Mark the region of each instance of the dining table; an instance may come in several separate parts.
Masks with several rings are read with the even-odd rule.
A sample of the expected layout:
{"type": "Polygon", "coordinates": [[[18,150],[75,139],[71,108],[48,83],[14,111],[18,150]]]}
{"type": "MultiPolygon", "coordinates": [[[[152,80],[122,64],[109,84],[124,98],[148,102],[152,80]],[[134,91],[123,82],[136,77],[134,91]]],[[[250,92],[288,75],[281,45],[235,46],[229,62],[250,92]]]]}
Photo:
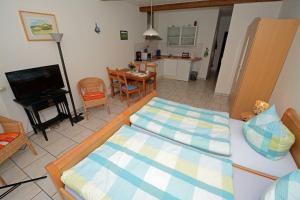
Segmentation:
{"type": "MultiPolygon", "coordinates": [[[[142,84],[142,92],[143,96],[146,96],[146,84],[147,80],[149,80],[153,78],[153,88],[155,91],[156,87],[157,74],[156,72],[152,72],[148,71],[149,72],[141,71],[131,71],[127,68],[123,68],[122,71],[126,71],[126,79],[134,81],[139,82],[142,84]]],[[[110,80],[111,84],[113,81],[111,78],[110,80]]],[[[114,90],[113,86],[111,89],[114,90]]],[[[113,97],[114,95],[114,93],[112,92],[113,97]]],[[[117,76],[117,74],[114,75],[117,76]]],[[[112,83],[111,85],[113,85],[112,83]]],[[[116,74],[116,71],[115,72],[116,74]]]]}

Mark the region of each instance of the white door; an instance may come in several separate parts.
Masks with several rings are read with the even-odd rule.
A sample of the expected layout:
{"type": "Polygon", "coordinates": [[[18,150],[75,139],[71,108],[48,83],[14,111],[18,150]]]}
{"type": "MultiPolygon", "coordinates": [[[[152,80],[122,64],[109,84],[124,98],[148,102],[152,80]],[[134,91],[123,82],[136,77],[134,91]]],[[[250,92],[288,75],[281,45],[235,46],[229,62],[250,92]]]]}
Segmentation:
{"type": "Polygon", "coordinates": [[[165,59],[164,62],[163,73],[164,71],[164,77],[169,78],[176,78],[177,72],[177,60],[173,59],[165,59]]]}
{"type": "Polygon", "coordinates": [[[176,79],[179,80],[188,81],[189,79],[189,75],[191,68],[191,61],[185,60],[178,60],[177,68],[176,79]]]}

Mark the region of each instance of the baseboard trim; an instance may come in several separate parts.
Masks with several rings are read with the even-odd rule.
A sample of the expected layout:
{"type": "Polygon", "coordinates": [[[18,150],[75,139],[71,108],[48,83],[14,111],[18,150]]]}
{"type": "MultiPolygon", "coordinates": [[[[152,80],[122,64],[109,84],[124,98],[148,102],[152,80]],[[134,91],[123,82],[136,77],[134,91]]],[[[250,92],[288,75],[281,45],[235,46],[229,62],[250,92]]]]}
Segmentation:
{"type": "Polygon", "coordinates": [[[214,96],[220,96],[229,97],[230,95],[231,94],[220,93],[216,93],[215,91],[214,96]]]}

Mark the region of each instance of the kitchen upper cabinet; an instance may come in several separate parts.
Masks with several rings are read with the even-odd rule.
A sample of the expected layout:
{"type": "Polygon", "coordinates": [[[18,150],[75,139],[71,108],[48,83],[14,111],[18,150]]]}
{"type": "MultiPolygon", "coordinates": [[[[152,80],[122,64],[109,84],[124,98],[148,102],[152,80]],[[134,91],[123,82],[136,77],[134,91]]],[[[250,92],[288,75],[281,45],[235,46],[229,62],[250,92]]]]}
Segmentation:
{"type": "Polygon", "coordinates": [[[167,32],[167,42],[168,46],[192,46],[196,45],[197,31],[197,26],[185,25],[185,26],[178,27],[180,26],[174,26],[168,27],[167,32]]]}
{"type": "Polygon", "coordinates": [[[167,44],[170,46],[178,46],[180,43],[180,36],[181,28],[176,26],[170,26],[172,27],[168,27],[167,32],[167,44]]]}
{"type": "Polygon", "coordinates": [[[177,76],[177,60],[175,59],[166,59],[164,60],[163,73],[166,78],[176,78],[177,76]]]}
{"type": "Polygon", "coordinates": [[[181,45],[186,46],[191,46],[196,44],[197,28],[197,26],[184,26],[182,27],[181,38],[181,45]]]}
{"type": "Polygon", "coordinates": [[[176,79],[179,80],[188,81],[189,79],[189,75],[191,68],[191,61],[187,60],[179,60],[178,59],[177,64],[176,79]]]}

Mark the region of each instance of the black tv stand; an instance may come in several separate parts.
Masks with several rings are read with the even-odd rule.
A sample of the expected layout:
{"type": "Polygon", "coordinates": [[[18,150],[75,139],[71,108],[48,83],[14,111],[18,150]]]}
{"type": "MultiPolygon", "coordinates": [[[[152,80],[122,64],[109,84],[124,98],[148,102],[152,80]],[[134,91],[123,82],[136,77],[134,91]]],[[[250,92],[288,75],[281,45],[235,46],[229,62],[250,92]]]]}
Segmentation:
{"type": "Polygon", "coordinates": [[[37,97],[33,97],[28,99],[15,99],[14,101],[22,105],[27,115],[35,133],[39,130],[41,130],[46,141],[48,141],[48,138],[46,132],[46,128],[53,124],[68,118],[73,126],[73,123],[71,114],[69,109],[67,100],[66,95],[68,91],[61,89],[57,89],[59,90],[52,91],[48,93],[44,93],[43,95],[37,97]],[[57,116],[51,119],[44,122],[41,122],[39,111],[50,107],[55,105],[58,113],[57,116]]]}

